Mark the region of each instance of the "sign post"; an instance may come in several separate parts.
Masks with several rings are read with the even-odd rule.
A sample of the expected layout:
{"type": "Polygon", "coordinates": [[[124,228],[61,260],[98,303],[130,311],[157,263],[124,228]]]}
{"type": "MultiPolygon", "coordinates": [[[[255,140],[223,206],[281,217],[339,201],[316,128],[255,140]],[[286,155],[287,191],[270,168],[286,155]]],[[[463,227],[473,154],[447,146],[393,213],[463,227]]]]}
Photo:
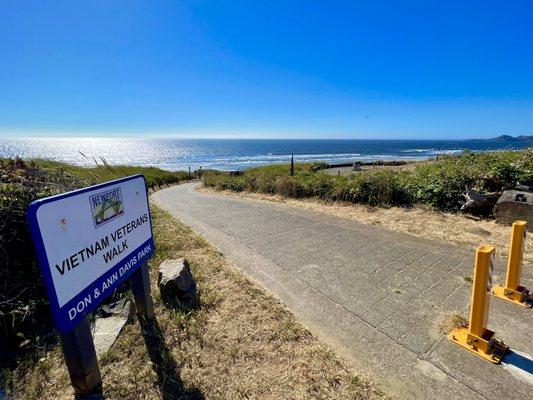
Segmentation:
{"type": "Polygon", "coordinates": [[[131,275],[130,280],[134,297],[137,314],[146,318],[152,318],[154,314],[153,307],[153,303],[151,295],[151,289],[150,285],[148,264],[145,263],[131,275]]]}
{"type": "Polygon", "coordinates": [[[81,396],[101,391],[101,377],[97,359],[96,352],[92,338],[89,321],[85,317],[73,330],[66,332],[60,333],[63,352],[73,387],[77,396],[81,396]]]}
{"type": "Polygon", "coordinates": [[[87,317],[92,312],[121,285],[128,279],[132,282],[132,287],[138,314],[148,318],[154,317],[147,261],[154,254],[154,245],[148,201],[146,183],[142,174],[129,177],[34,201],[28,209],[28,218],[40,268],[42,273],[55,327],[60,333],[64,353],[70,376],[77,396],[89,395],[102,384],[89,323],[87,317]]]}

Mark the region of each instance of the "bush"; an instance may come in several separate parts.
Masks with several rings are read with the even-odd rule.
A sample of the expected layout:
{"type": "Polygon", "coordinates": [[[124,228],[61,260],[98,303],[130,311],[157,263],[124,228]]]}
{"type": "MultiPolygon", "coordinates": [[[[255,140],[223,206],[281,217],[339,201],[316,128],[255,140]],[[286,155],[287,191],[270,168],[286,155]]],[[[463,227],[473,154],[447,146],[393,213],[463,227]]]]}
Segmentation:
{"type": "Polygon", "coordinates": [[[461,207],[466,186],[483,191],[497,191],[515,186],[518,182],[533,182],[533,149],[519,151],[511,151],[484,153],[465,152],[459,156],[447,157],[438,161],[419,165],[413,171],[391,170],[371,170],[345,176],[335,176],[313,171],[317,164],[296,164],[296,176],[289,176],[289,165],[273,165],[246,170],[243,175],[231,176],[226,173],[216,173],[204,177],[204,185],[222,189],[241,191],[245,190],[270,194],[278,194],[293,198],[316,197],[326,200],[340,200],[377,206],[424,204],[443,211],[456,211],[461,207]]]}
{"type": "MultiPolygon", "coordinates": [[[[0,339],[6,344],[17,336],[19,344],[27,343],[28,337],[38,337],[43,330],[43,326],[49,326],[50,317],[40,277],[40,272],[35,259],[26,219],[26,209],[33,200],[81,187],[85,182],[80,178],[57,169],[47,170],[39,168],[33,163],[28,164],[18,159],[12,160],[0,161],[0,283],[0,339]]],[[[9,350],[14,350],[10,345],[9,350]]]]}
{"type": "Polygon", "coordinates": [[[26,346],[31,342],[41,340],[51,333],[51,320],[47,303],[26,220],[27,209],[32,200],[73,190],[81,187],[138,173],[143,173],[149,186],[174,183],[187,178],[187,172],[176,173],[149,167],[116,166],[102,165],[92,168],[81,168],[61,163],[43,160],[37,160],[27,163],[20,159],[10,160],[0,160],[0,345],[6,349],[0,347],[0,364],[4,363],[15,354],[20,353],[20,346],[26,346]]]}

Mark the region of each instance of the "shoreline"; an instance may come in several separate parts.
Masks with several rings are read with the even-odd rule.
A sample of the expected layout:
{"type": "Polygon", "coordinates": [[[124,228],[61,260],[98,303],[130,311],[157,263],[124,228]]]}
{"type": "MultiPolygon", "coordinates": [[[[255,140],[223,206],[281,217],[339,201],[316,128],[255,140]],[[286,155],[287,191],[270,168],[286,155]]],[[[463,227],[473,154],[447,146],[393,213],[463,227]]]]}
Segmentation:
{"type": "Polygon", "coordinates": [[[174,172],[181,170],[209,169],[223,171],[238,171],[267,165],[289,163],[293,153],[295,162],[338,164],[346,164],[358,161],[367,163],[386,162],[410,162],[427,161],[438,157],[458,154],[465,149],[474,152],[484,152],[503,151],[508,149],[519,150],[533,145],[533,141],[515,142],[420,140],[241,140],[177,139],[153,139],[139,138],[125,146],[128,142],[121,138],[76,139],[70,138],[45,139],[34,138],[0,138],[0,158],[20,156],[25,159],[48,159],[84,167],[92,167],[103,158],[109,165],[151,166],[174,172]]]}

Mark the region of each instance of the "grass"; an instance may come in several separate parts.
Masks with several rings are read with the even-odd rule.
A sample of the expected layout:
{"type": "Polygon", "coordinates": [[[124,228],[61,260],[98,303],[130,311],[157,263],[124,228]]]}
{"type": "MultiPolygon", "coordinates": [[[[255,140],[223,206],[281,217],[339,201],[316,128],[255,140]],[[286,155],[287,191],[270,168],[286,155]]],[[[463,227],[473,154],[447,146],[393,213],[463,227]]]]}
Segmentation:
{"type": "Polygon", "coordinates": [[[273,165],[246,170],[242,175],[230,175],[225,173],[209,172],[203,176],[204,185],[219,190],[244,191],[268,194],[275,194],[292,198],[316,198],[329,201],[340,201],[386,207],[397,206],[425,205],[441,211],[457,211],[461,206],[466,186],[481,191],[497,191],[515,186],[519,182],[533,182],[533,149],[526,150],[477,153],[465,151],[462,155],[443,158],[438,161],[418,164],[413,169],[374,169],[348,175],[338,176],[314,172],[313,164],[297,164],[295,176],[289,176],[289,165],[273,165]]]}
{"type": "MultiPolygon", "coordinates": [[[[150,263],[152,283],[158,327],[144,334],[137,320],[126,327],[113,348],[99,360],[104,381],[104,394],[107,399],[172,399],[177,398],[236,399],[370,399],[384,396],[372,384],[360,377],[317,340],[276,300],[262,291],[231,266],[218,251],[184,225],[164,212],[152,206],[156,253],[150,263]],[[189,260],[200,291],[200,307],[195,309],[171,308],[162,303],[156,284],[157,267],[162,260],[185,257],[189,260]]],[[[72,399],[72,391],[59,348],[53,347],[37,350],[37,356],[18,364],[16,368],[4,374],[9,383],[10,392],[17,398],[31,399],[72,399]]]]}
{"type": "Polygon", "coordinates": [[[456,312],[445,316],[440,323],[440,329],[441,333],[448,335],[452,330],[459,328],[464,328],[468,327],[468,319],[460,313],[456,312]]]}
{"type": "MultiPolygon", "coordinates": [[[[30,160],[38,167],[50,171],[55,171],[74,176],[83,181],[92,184],[103,182],[137,174],[142,174],[145,178],[149,187],[164,185],[175,184],[188,179],[188,172],[182,171],[171,172],[154,167],[128,166],[121,165],[113,166],[101,161],[95,167],[81,167],[59,162],[41,159],[30,160]]],[[[197,177],[193,173],[191,177],[197,177]]]]}
{"type": "Polygon", "coordinates": [[[28,162],[18,159],[10,160],[0,159],[0,350],[0,367],[10,361],[20,353],[24,353],[29,341],[34,343],[41,342],[45,345],[49,341],[50,323],[50,315],[41,280],[27,278],[40,276],[32,247],[26,220],[27,207],[33,200],[97,183],[139,173],[144,175],[149,186],[154,188],[177,183],[189,177],[187,172],[171,172],[151,167],[111,166],[102,161],[95,167],[85,168],[47,160],[32,160],[28,162]]]}

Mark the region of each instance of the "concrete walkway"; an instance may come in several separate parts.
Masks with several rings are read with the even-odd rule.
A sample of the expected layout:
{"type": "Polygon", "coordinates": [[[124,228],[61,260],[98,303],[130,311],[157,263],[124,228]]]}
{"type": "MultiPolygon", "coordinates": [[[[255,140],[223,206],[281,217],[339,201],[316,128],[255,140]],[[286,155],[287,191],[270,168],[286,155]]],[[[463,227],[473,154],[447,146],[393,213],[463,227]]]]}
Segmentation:
{"type": "MultiPolygon", "coordinates": [[[[515,351],[506,365],[493,365],[449,342],[439,328],[443,320],[455,312],[467,316],[471,285],[463,278],[471,276],[474,253],[440,243],[311,211],[251,200],[196,192],[192,183],[159,191],[151,196],[154,202],[204,236],[250,277],[281,300],[310,329],[353,363],[360,373],[373,379],[389,394],[401,399],[531,399],[533,391],[533,364],[527,354],[533,354],[533,311],[492,298],[488,326],[515,351]]],[[[532,266],[524,266],[523,285],[533,288],[532,266]]],[[[500,259],[495,268],[502,281],[504,275],[504,263],[500,259]]]]}

